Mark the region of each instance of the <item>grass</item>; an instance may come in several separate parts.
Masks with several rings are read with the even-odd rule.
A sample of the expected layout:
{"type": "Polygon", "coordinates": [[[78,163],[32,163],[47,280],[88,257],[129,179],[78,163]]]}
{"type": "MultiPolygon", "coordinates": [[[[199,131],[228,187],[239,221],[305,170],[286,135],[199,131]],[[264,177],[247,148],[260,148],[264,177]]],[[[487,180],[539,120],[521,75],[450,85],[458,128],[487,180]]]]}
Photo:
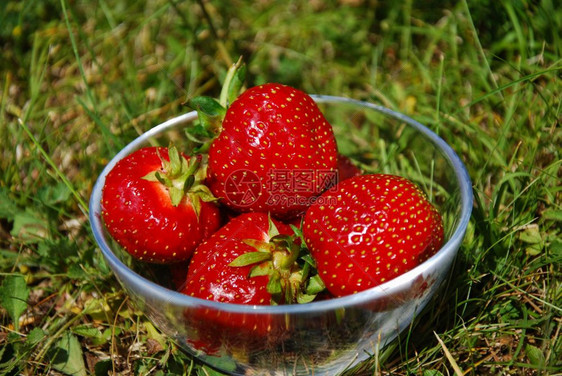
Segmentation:
{"type": "Polygon", "coordinates": [[[562,285],[561,126],[562,10],[551,0],[428,2],[325,1],[258,2],[204,1],[208,16],[202,12],[199,1],[51,0],[36,2],[27,0],[5,2],[0,13],[0,42],[4,46],[0,63],[0,367],[0,374],[101,374],[212,375],[217,374],[181,352],[132,305],[104,263],[89,230],[86,204],[94,181],[106,162],[125,144],[154,125],[186,111],[181,104],[187,98],[200,93],[217,96],[228,62],[242,55],[249,66],[248,85],[277,81],[311,92],[365,99],[405,113],[439,133],[465,161],[473,182],[475,203],[469,228],[447,288],[398,341],[352,371],[349,375],[562,375],[562,285]]]}

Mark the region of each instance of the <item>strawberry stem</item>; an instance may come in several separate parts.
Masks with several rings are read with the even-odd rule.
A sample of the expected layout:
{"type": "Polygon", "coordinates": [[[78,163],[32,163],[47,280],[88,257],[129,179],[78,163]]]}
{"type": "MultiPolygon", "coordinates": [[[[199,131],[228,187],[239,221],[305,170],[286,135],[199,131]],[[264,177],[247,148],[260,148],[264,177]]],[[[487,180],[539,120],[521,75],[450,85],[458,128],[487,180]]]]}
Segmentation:
{"type": "Polygon", "coordinates": [[[249,273],[248,278],[259,276],[268,276],[267,290],[272,296],[271,304],[307,303],[314,300],[317,294],[325,289],[324,283],[318,275],[315,268],[315,263],[305,246],[302,237],[302,232],[293,229],[295,233],[291,235],[280,234],[273,221],[270,217],[268,231],[269,241],[265,241],[253,239],[245,239],[244,243],[257,250],[243,254],[239,256],[228,265],[235,267],[240,267],[253,265],[249,273]]]}
{"type": "Polygon", "coordinates": [[[206,174],[204,165],[202,161],[202,156],[195,156],[189,159],[189,160],[178,151],[176,147],[170,146],[168,149],[168,160],[160,155],[162,170],[156,170],[149,173],[142,178],[153,182],[158,182],[167,188],[169,193],[170,199],[173,206],[178,206],[181,202],[183,198],[187,195],[198,217],[201,205],[200,201],[211,202],[217,200],[203,183],[206,174]]]}
{"type": "Polygon", "coordinates": [[[222,130],[222,123],[228,107],[236,99],[243,88],[245,79],[245,74],[246,70],[241,56],[238,61],[230,66],[227,72],[220,94],[219,100],[206,96],[198,96],[187,100],[184,104],[197,111],[199,122],[190,127],[186,128],[185,132],[188,139],[197,145],[192,150],[192,154],[200,154],[207,153],[213,140],[222,130]]]}
{"type": "Polygon", "coordinates": [[[227,72],[221,91],[219,99],[219,103],[226,109],[238,95],[241,88],[243,84],[245,74],[245,70],[242,61],[242,57],[240,57],[236,63],[232,65],[227,72]]]}

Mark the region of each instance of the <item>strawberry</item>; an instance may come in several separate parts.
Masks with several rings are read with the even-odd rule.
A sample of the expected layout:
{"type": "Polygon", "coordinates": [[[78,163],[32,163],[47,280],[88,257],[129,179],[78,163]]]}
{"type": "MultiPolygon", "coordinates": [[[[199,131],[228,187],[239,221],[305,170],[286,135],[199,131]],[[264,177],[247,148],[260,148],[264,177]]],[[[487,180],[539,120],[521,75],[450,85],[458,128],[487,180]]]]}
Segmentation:
{"type": "Polygon", "coordinates": [[[264,314],[250,310],[244,313],[240,312],[221,311],[200,306],[195,306],[184,309],[183,315],[188,325],[188,333],[187,343],[196,350],[203,351],[211,355],[219,353],[222,347],[228,352],[233,352],[241,354],[251,351],[259,351],[272,346],[283,337],[286,327],[284,316],[264,314]]]}
{"type": "MultiPolygon", "coordinates": [[[[265,213],[244,213],[234,218],[199,246],[195,252],[188,268],[186,282],[180,291],[190,296],[227,303],[255,305],[264,305],[299,302],[304,303],[313,299],[317,293],[325,289],[318,276],[310,277],[307,268],[308,263],[299,264],[301,252],[305,250],[299,243],[300,237],[292,236],[295,229],[273,219],[265,213]]],[[[252,310],[242,313],[216,310],[200,306],[186,308],[183,315],[189,323],[190,339],[186,340],[194,349],[214,353],[223,348],[230,352],[243,353],[259,351],[275,346],[283,337],[287,330],[286,318],[282,315],[266,315],[252,310]]]]}
{"type": "Polygon", "coordinates": [[[220,226],[220,218],[218,207],[211,201],[215,200],[202,182],[203,171],[198,168],[201,163],[201,157],[194,157],[189,160],[178,152],[176,148],[148,147],[136,151],[119,161],[106,177],[102,195],[102,217],[109,233],[127,252],[137,259],[155,263],[169,263],[188,259],[199,244],[220,226]]]}
{"type": "Polygon", "coordinates": [[[200,245],[195,252],[189,264],[185,285],[181,291],[188,295],[205,299],[228,303],[260,305],[300,302],[315,296],[303,293],[309,268],[304,268],[297,262],[302,250],[300,245],[292,237],[293,229],[287,225],[272,219],[266,213],[246,213],[234,218],[200,245]]]}
{"type": "Polygon", "coordinates": [[[283,315],[267,314],[258,310],[250,309],[244,312],[236,312],[195,306],[184,309],[183,316],[187,325],[186,330],[187,335],[185,340],[188,346],[197,351],[201,351],[209,355],[218,356],[222,353],[227,353],[243,359],[256,353],[275,351],[288,336],[291,323],[287,323],[287,318],[283,315]]]}
{"type": "Polygon", "coordinates": [[[440,214],[416,185],[403,177],[380,174],[355,176],[341,182],[335,190],[326,191],[306,213],[303,224],[304,238],[312,256],[316,259],[318,271],[328,290],[335,296],[349,295],[378,285],[390,280],[420,264],[437,251],[443,241],[443,227],[440,214]]]}
{"type": "Polygon", "coordinates": [[[336,176],[337,153],[334,135],[331,127],[311,97],[301,91],[285,85],[270,83],[251,88],[242,93],[227,109],[218,135],[209,146],[208,185],[215,196],[220,198],[225,205],[237,211],[246,212],[268,212],[276,218],[287,219],[304,212],[311,203],[312,198],[322,193],[336,176]]]}
{"type": "Polygon", "coordinates": [[[341,182],[355,176],[358,176],[362,174],[362,171],[352,162],[350,158],[344,155],[338,153],[337,160],[338,182],[341,182]]]}

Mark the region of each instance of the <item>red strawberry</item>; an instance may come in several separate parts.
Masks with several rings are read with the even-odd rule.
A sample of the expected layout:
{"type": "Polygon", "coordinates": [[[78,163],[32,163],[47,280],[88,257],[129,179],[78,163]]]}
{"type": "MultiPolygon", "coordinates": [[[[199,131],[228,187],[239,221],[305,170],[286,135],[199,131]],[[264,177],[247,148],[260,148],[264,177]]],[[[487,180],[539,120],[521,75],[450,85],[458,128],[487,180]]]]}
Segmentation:
{"type": "Polygon", "coordinates": [[[203,173],[197,169],[201,158],[193,158],[189,161],[174,148],[146,147],[134,152],[117,163],[107,176],[102,195],[102,217],[111,236],[128,252],[137,259],[149,262],[160,263],[174,262],[188,259],[200,242],[214,232],[220,225],[219,209],[212,201],[212,196],[201,182],[203,173]]]}
{"type": "Polygon", "coordinates": [[[188,326],[188,337],[187,342],[196,350],[204,351],[211,355],[219,352],[221,348],[225,348],[227,352],[234,352],[240,354],[250,351],[259,351],[272,346],[281,339],[285,331],[285,320],[283,316],[261,314],[252,310],[242,313],[238,312],[220,311],[209,308],[195,306],[185,309],[183,314],[188,326]]]}
{"type": "Polygon", "coordinates": [[[189,265],[185,286],[181,291],[187,295],[215,301],[240,304],[265,305],[283,303],[291,303],[299,297],[299,291],[305,283],[301,266],[296,262],[301,250],[300,245],[292,241],[293,230],[287,225],[272,219],[266,213],[245,213],[233,219],[200,245],[195,252],[189,265]]]}
{"type": "MultiPolygon", "coordinates": [[[[262,241],[269,241],[267,214],[263,213],[241,215],[233,219],[200,245],[194,254],[189,266],[185,286],[182,292],[192,296],[215,301],[242,304],[251,304],[270,305],[271,297],[267,290],[268,277],[264,275],[251,278],[248,277],[252,266],[240,267],[234,267],[229,264],[242,254],[257,251],[254,247],[244,242],[247,238],[262,241]]],[[[279,223],[275,223],[282,233],[291,234],[290,228],[279,223]]]]}
{"type": "MultiPolygon", "coordinates": [[[[323,290],[324,286],[316,286],[309,284],[306,293],[299,294],[299,289],[307,287],[306,267],[301,267],[296,260],[303,248],[296,242],[292,242],[293,230],[289,226],[270,218],[266,213],[243,213],[229,222],[198,247],[189,265],[185,285],[180,291],[188,295],[200,298],[227,303],[257,305],[265,305],[282,303],[305,302],[312,299],[318,291],[323,290]]],[[[259,351],[271,346],[282,338],[286,324],[285,317],[281,315],[266,315],[250,310],[245,313],[219,311],[198,306],[185,309],[184,316],[188,319],[191,338],[188,342],[196,349],[217,352],[222,346],[239,353],[251,350],[259,351]]],[[[317,282],[319,280],[311,277],[310,281],[317,282]]]]}
{"type": "Polygon", "coordinates": [[[306,213],[303,225],[303,229],[305,241],[317,263],[318,272],[330,292],[336,296],[349,295],[376,286],[410,270],[428,258],[440,247],[443,237],[443,227],[440,215],[417,186],[405,178],[391,175],[376,174],[357,176],[341,182],[335,190],[326,191],[306,213]]]}
{"type": "Polygon", "coordinates": [[[362,174],[362,171],[352,162],[350,158],[338,153],[337,160],[338,181],[341,182],[355,176],[358,176],[362,174]]]}
{"type": "Polygon", "coordinates": [[[310,205],[312,198],[320,194],[336,176],[337,155],[335,138],[331,127],[311,97],[301,91],[284,85],[272,83],[254,87],[241,94],[230,106],[226,112],[220,133],[212,143],[209,150],[208,183],[214,195],[221,198],[224,204],[238,211],[256,211],[269,212],[275,217],[284,219],[293,217],[302,212],[310,205]]]}
{"type": "Polygon", "coordinates": [[[282,340],[286,338],[288,330],[285,316],[281,315],[264,314],[250,309],[243,313],[239,312],[220,311],[209,308],[196,306],[185,309],[183,313],[187,327],[187,344],[195,350],[204,352],[209,355],[217,356],[221,353],[235,354],[243,359],[253,353],[267,351],[271,351],[277,347],[282,340]]]}

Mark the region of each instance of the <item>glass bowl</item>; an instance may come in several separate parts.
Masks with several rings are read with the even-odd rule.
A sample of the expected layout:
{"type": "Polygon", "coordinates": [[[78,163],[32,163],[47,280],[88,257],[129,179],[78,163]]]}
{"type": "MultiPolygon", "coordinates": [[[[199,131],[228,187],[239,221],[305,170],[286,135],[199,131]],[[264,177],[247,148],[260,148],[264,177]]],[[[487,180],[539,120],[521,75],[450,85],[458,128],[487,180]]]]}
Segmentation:
{"type": "Polygon", "coordinates": [[[172,338],[185,350],[209,365],[225,373],[236,375],[335,375],[365,360],[391,341],[410,324],[436,293],[446,279],[463,238],[471,214],[472,198],[471,182],[465,167],[454,151],[436,134],[418,122],[404,115],[375,104],[339,97],[313,95],[315,100],[334,129],[340,151],[361,162],[361,167],[368,172],[392,173],[406,177],[417,183],[442,213],[445,229],[445,240],[441,249],[432,257],[414,269],[381,285],[353,295],[298,305],[264,306],[235,305],[198,299],[177,292],[170,283],[170,267],[139,263],[133,260],[114,243],[104,227],[100,214],[102,191],[106,175],[118,161],[140,147],[151,145],[168,146],[170,142],[181,148],[190,148],[183,129],[198,119],[194,111],[169,120],[147,131],[122,149],[107,165],[97,180],[90,199],[90,221],[94,236],[108,264],[133,301],[160,330],[172,338]]]}

